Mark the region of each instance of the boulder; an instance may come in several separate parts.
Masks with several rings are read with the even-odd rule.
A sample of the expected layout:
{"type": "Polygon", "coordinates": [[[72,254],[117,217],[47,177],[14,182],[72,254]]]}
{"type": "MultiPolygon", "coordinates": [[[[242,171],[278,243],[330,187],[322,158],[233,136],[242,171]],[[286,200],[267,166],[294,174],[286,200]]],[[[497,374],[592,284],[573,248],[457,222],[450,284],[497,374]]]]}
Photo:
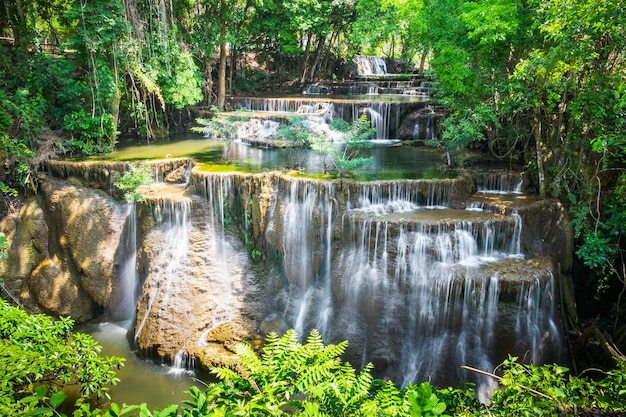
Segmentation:
{"type": "Polygon", "coordinates": [[[35,198],[31,198],[26,201],[19,212],[19,221],[11,224],[15,227],[12,232],[7,231],[11,244],[8,256],[10,260],[7,265],[4,277],[5,281],[18,289],[24,281],[28,281],[33,271],[48,255],[48,239],[49,231],[44,212],[35,198]]]}
{"type": "Polygon", "coordinates": [[[82,188],[66,183],[52,182],[43,188],[49,203],[58,250],[64,254],[60,258],[69,260],[72,265],[67,265],[69,271],[74,269],[86,294],[96,303],[101,306],[106,306],[109,302],[112,289],[117,276],[121,254],[118,254],[118,248],[126,219],[129,211],[123,207],[102,191],[82,188]]]}
{"type": "Polygon", "coordinates": [[[70,316],[77,322],[83,322],[93,318],[93,313],[92,302],[74,277],[60,266],[58,261],[46,257],[37,267],[33,272],[29,284],[29,288],[32,295],[38,303],[41,306],[48,312],[57,316],[70,316]]]}

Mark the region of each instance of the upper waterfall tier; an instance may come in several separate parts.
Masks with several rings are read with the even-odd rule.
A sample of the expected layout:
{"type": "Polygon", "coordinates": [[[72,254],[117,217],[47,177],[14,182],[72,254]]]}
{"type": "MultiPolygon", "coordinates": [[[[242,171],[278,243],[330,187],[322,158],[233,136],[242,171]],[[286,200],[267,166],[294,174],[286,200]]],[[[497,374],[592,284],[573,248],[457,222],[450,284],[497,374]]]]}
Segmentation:
{"type": "Polygon", "coordinates": [[[421,138],[419,134],[428,131],[431,135],[435,135],[434,121],[439,115],[428,106],[428,100],[418,96],[391,96],[359,97],[352,96],[344,97],[320,97],[302,96],[280,97],[230,97],[229,106],[234,109],[244,109],[254,112],[266,112],[268,117],[282,117],[286,115],[317,116],[327,122],[340,118],[350,123],[364,115],[369,119],[378,139],[391,139],[395,138],[412,139],[421,138]],[[409,120],[410,126],[401,125],[405,119],[409,120]],[[419,115],[411,118],[408,116],[414,113],[419,115]],[[416,123],[421,123],[423,127],[416,127],[416,123]]]}
{"type": "Polygon", "coordinates": [[[331,96],[354,95],[395,95],[414,96],[423,99],[430,99],[432,87],[432,81],[421,79],[411,79],[409,80],[400,80],[356,81],[352,80],[346,81],[324,81],[311,84],[304,88],[303,94],[310,95],[331,96]]]}

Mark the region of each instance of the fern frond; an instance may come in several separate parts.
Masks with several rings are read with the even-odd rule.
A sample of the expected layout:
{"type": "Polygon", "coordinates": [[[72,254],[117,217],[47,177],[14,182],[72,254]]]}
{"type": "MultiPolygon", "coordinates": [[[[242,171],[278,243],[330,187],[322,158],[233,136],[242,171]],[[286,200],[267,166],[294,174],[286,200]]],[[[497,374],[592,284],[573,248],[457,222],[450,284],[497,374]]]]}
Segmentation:
{"type": "Polygon", "coordinates": [[[209,371],[219,379],[223,381],[231,381],[234,383],[243,379],[241,375],[235,371],[229,368],[225,367],[217,367],[213,368],[209,371]]]}
{"type": "Polygon", "coordinates": [[[262,366],[262,362],[255,351],[252,348],[252,347],[244,343],[240,343],[235,346],[235,351],[239,357],[241,363],[247,370],[250,375],[255,375],[261,372],[262,366]]]}
{"type": "Polygon", "coordinates": [[[375,397],[379,404],[382,414],[392,416],[399,415],[403,409],[403,400],[401,392],[392,382],[386,381],[380,387],[375,397]]]}

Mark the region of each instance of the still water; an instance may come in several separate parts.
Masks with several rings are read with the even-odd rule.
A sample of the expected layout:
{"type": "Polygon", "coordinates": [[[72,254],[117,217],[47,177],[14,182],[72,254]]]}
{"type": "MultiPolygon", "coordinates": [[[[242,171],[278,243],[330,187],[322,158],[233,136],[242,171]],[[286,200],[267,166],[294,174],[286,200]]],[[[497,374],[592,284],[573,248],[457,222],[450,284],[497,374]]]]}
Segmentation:
{"type": "MultiPolygon", "coordinates": [[[[147,144],[138,144],[131,141],[120,142],[116,151],[99,159],[136,161],[140,160],[185,157],[190,157],[202,164],[223,164],[224,159],[230,161],[224,169],[254,172],[288,169],[296,161],[303,167],[306,174],[317,175],[322,174],[330,167],[331,161],[312,151],[295,151],[291,149],[270,149],[251,146],[240,141],[233,141],[229,147],[221,140],[207,138],[200,134],[190,134],[147,144]]],[[[443,170],[443,156],[440,151],[429,147],[389,140],[373,141],[374,147],[362,150],[361,157],[371,157],[371,160],[354,171],[353,179],[358,181],[405,179],[438,178],[448,178],[454,176],[454,172],[443,170]]]]}
{"type": "Polygon", "coordinates": [[[119,322],[91,322],[76,327],[76,331],[90,334],[102,347],[101,355],[122,357],[126,359],[124,366],[115,372],[120,381],[114,386],[110,387],[109,393],[111,397],[111,401],[120,404],[137,404],[146,403],[151,410],[157,407],[161,409],[170,404],[179,404],[183,400],[190,398],[185,392],[192,384],[202,388],[201,376],[196,377],[193,372],[174,368],[159,363],[149,359],[143,359],[138,356],[136,351],[131,348],[128,329],[132,326],[130,320],[119,322]]]}

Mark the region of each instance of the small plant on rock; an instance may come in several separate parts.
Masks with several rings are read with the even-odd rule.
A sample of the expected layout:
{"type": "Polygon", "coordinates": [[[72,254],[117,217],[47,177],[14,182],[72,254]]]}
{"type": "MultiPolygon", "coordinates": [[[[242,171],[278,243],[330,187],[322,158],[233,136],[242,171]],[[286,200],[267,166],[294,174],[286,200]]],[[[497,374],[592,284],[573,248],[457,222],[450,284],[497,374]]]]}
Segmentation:
{"type": "Polygon", "coordinates": [[[123,194],[124,199],[129,203],[142,201],[145,199],[145,195],[135,190],[142,185],[148,185],[154,183],[153,173],[149,165],[144,163],[131,163],[128,170],[123,174],[116,172],[114,173],[115,185],[123,194]]]}
{"type": "Polygon", "coordinates": [[[344,177],[350,171],[370,161],[372,157],[364,156],[363,151],[371,148],[373,145],[370,140],[375,134],[375,129],[371,128],[368,120],[366,116],[362,116],[347,127],[343,127],[345,136],[343,143],[335,143],[325,140],[325,138],[315,137],[311,146],[313,150],[323,155],[330,160],[334,170],[339,177],[344,177]]]}

